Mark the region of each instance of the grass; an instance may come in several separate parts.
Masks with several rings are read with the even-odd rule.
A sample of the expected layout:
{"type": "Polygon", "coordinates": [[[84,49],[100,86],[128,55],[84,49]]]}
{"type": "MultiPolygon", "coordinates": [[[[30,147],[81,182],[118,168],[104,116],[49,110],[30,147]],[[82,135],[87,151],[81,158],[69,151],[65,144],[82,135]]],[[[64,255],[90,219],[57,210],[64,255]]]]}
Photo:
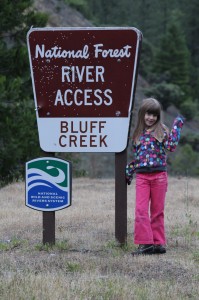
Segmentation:
{"type": "Polygon", "coordinates": [[[167,237],[167,251],[166,255],[143,257],[132,257],[131,252],[135,247],[133,239],[134,204],[135,200],[134,181],[128,189],[128,229],[127,244],[122,247],[118,245],[114,235],[115,230],[114,179],[95,179],[82,178],[73,180],[73,194],[72,207],[56,212],[56,241],[55,245],[42,244],[42,213],[25,207],[25,198],[24,183],[15,183],[0,189],[0,265],[0,299],[40,300],[90,299],[95,300],[135,300],[194,299],[199,299],[199,275],[198,271],[199,263],[199,245],[198,206],[199,180],[192,178],[170,178],[165,211],[165,222],[167,237]]]}

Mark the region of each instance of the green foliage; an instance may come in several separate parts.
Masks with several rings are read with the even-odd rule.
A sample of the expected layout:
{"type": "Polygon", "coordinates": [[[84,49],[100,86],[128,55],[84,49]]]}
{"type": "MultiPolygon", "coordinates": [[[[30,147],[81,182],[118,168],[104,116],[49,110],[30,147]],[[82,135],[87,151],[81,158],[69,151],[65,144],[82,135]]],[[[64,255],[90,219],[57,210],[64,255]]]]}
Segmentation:
{"type": "Polygon", "coordinates": [[[36,250],[39,251],[45,251],[47,252],[58,251],[56,250],[61,251],[65,251],[69,250],[69,245],[67,240],[62,240],[64,241],[59,241],[54,244],[44,243],[46,244],[37,244],[35,247],[36,250]]]}
{"type": "Polygon", "coordinates": [[[141,53],[139,67],[139,71],[142,76],[146,78],[149,78],[152,71],[152,66],[151,61],[155,60],[154,59],[154,48],[152,44],[146,39],[143,39],[141,53]]]}
{"type": "Polygon", "coordinates": [[[21,244],[27,243],[25,242],[27,241],[22,241],[16,238],[13,238],[13,239],[5,241],[0,241],[0,252],[4,251],[8,251],[18,247],[22,245],[21,244]]]}
{"type": "Polygon", "coordinates": [[[180,106],[181,113],[185,116],[187,120],[192,120],[195,116],[197,112],[198,108],[198,106],[196,102],[195,102],[190,98],[187,99],[187,100],[183,102],[180,106]]]}
{"type": "MultiPolygon", "coordinates": [[[[179,97],[170,99],[170,102],[177,106],[179,108],[186,98],[189,90],[188,85],[190,81],[189,78],[189,71],[190,66],[189,61],[189,54],[185,39],[180,27],[178,23],[174,23],[172,22],[169,26],[165,36],[162,38],[160,47],[157,52],[155,64],[154,68],[154,72],[158,74],[162,74],[167,73],[169,76],[167,82],[174,85],[179,87],[178,90],[184,91],[184,95],[179,92],[177,93],[179,97]]],[[[165,89],[166,92],[169,89],[165,89]]],[[[167,96],[165,93],[165,97],[167,96]]]]}
{"type": "Polygon", "coordinates": [[[20,0],[16,1],[4,0],[0,0],[0,12],[1,26],[0,28],[1,38],[7,38],[7,41],[18,42],[25,41],[25,37],[28,30],[32,25],[37,26],[45,26],[47,19],[47,14],[38,13],[36,14],[31,7],[34,1],[32,0],[20,0]]]}
{"type": "Polygon", "coordinates": [[[86,18],[91,18],[90,7],[89,9],[88,2],[84,0],[65,0],[65,3],[69,5],[74,8],[80,12],[85,15],[86,18]]]}
{"type": "Polygon", "coordinates": [[[199,41],[199,37],[198,33],[199,23],[198,15],[199,11],[197,0],[195,0],[187,5],[187,1],[174,1],[170,0],[166,1],[151,0],[133,1],[133,6],[131,0],[123,0],[119,1],[115,0],[108,1],[104,0],[66,0],[67,3],[70,3],[77,8],[87,17],[98,26],[131,26],[136,27],[143,32],[143,43],[140,60],[139,72],[150,81],[151,85],[162,83],[158,88],[157,95],[161,89],[161,93],[165,91],[165,99],[169,93],[181,95],[180,90],[184,92],[183,97],[180,97],[172,103],[180,108],[180,105],[190,97],[194,98],[198,98],[199,88],[199,57],[197,49],[199,41]],[[166,83],[170,85],[168,87],[163,80],[154,81],[153,73],[157,79],[157,73],[159,78],[167,76],[166,83]],[[176,85],[173,87],[169,84],[176,85]]]}
{"type": "Polygon", "coordinates": [[[107,25],[107,24],[112,26],[127,25],[128,23],[128,19],[130,18],[129,11],[129,0],[120,0],[122,1],[114,0],[108,0],[110,1],[104,0],[65,0],[65,2],[82,13],[85,17],[90,19],[92,22],[98,26],[107,25]]]}
{"type": "MultiPolygon", "coordinates": [[[[194,263],[199,263],[199,251],[197,251],[193,253],[193,260],[196,262],[194,263]]],[[[198,232],[198,234],[199,234],[199,233],[198,232]]]]}
{"type": "Polygon", "coordinates": [[[179,147],[177,155],[176,155],[171,158],[172,168],[172,172],[173,174],[193,176],[198,176],[199,174],[199,160],[198,153],[192,149],[191,145],[187,144],[183,145],[185,146],[179,147]]]}
{"type": "Polygon", "coordinates": [[[159,73],[163,73],[169,70],[170,74],[170,79],[173,83],[183,87],[187,85],[189,81],[189,67],[188,63],[189,55],[188,49],[186,45],[186,42],[179,25],[173,22],[169,27],[167,33],[162,39],[160,48],[157,54],[156,61],[156,71],[159,73]]]}
{"type": "Polygon", "coordinates": [[[24,171],[24,162],[38,155],[39,151],[35,114],[30,75],[28,57],[26,43],[26,34],[31,25],[38,26],[44,26],[47,19],[47,15],[39,13],[35,14],[31,8],[32,1],[27,0],[13,1],[4,0],[0,2],[0,16],[1,20],[0,37],[0,54],[1,58],[0,77],[0,112],[1,116],[0,121],[0,144],[1,148],[0,157],[0,182],[3,181],[5,183],[23,175],[24,171]]]}
{"type": "Polygon", "coordinates": [[[176,105],[176,104],[180,103],[183,96],[184,96],[184,92],[182,91],[178,85],[170,83],[162,82],[158,84],[155,84],[151,87],[144,90],[145,95],[149,97],[154,97],[159,100],[162,105],[163,109],[166,110],[172,103],[176,105]]]}
{"type": "Polygon", "coordinates": [[[194,152],[195,150],[195,152],[199,151],[199,136],[198,132],[196,133],[193,132],[193,133],[186,134],[182,135],[180,141],[181,145],[183,145],[190,144],[194,152]]]}
{"type": "Polygon", "coordinates": [[[179,2],[179,3],[181,10],[184,12],[182,21],[184,25],[184,30],[186,35],[186,39],[188,47],[190,50],[190,57],[192,66],[191,75],[191,79],[192,93],[194,98],[198,98],[199,92],[199,53],[198,49],[199,41],[199,17],[198,19],[199,11],[199,7],[198,2],[197,0],[193,0],[187,3],[187,0],[183,0],[179,2]]]}
{"type": "Polygon", "coordinates": [[[124,254],[125,252],[129,252],[133,250],[134,246],[132,243],[133,242],[128,242],[127,244],[127,242],[123,244],[119,244],[118,242],[114,240],[111,240],[109,241],[104,245],[103,250],[110,252],[111,252],[114,257],[120,256],[124,254]]]}
{"type": "Polygon", "coordinates": [[[72,273],[81,272],[83,270],[82,266],[78,263],[70,262],[66,262],[66,272],[69,273],[67,272],[72,273]]]}

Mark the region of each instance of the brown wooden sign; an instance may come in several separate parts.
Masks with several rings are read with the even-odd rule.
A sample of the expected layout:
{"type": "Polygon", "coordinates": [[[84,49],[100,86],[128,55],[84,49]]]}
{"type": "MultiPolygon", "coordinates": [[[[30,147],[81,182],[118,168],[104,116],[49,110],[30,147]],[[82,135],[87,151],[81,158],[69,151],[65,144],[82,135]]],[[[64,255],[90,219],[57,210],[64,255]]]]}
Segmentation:
{"type": "Polygon", "coordinates": [[[31,71],[37,116],[40,144],[43,151],[56,152],[121,152],[126,148],[129,124],[135,85],[138,55],[141,38],[141,32],[135,28],[32,28],[27,35],[31,71]]]}

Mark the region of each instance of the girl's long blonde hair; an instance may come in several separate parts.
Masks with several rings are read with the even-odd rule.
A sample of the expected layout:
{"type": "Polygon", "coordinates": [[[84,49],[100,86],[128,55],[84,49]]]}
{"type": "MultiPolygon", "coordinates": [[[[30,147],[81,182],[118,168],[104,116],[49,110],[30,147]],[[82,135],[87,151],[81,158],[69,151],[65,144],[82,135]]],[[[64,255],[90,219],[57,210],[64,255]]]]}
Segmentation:
{"type": "Polygon", "coordinates": [[[138,118],[136,127],[133,134],[133,141],[135,144],[139,144],[139,139],[143,132],[146,126],[145,123],[144,118],[146,113],[151,113],[157,116],[157,120],[153,127],[151,129],[152,134],[158,141],[162,142],[165,132],[168,134],[168,128],[162,123],[161,118],[161,114],[162,110],[161,105],[158,100],[157,100],[153,98],[146,98],[148,99],[144,99],[138,113],[138,118]]]}

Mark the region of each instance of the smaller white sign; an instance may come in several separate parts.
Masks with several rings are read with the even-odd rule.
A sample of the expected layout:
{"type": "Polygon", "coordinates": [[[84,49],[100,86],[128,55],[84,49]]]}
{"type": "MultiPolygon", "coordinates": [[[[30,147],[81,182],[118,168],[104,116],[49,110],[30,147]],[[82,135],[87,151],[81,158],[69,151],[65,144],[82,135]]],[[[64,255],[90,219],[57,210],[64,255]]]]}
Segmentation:
{"type": "Polygon", "coordinates": [[[71,205],[71,192],[72,194],[71,183],[72,180],[71,175],[71,163],[67,161],[61,159],[49,157],[45,157],[32,160],[26,163],[26,206],[37,210],[44,211],[54,211],[62,209],[67,207],[71,205]]]}
{"type": "Polygon", "coordinates": [[[101,152],[115,152],[116,148],[118,152],[122,152],[126,145],[126,136],[124,132],[128,131],[129,122],[128,118],[88,118],[74,119],[70,118],[66,119],[56,118],[51,119],[41,118],[38,121],[40,130],[39,132],[39,136],[41,143],[41,147],[44,151],[57,152],[78,152],[101,152]]]}

